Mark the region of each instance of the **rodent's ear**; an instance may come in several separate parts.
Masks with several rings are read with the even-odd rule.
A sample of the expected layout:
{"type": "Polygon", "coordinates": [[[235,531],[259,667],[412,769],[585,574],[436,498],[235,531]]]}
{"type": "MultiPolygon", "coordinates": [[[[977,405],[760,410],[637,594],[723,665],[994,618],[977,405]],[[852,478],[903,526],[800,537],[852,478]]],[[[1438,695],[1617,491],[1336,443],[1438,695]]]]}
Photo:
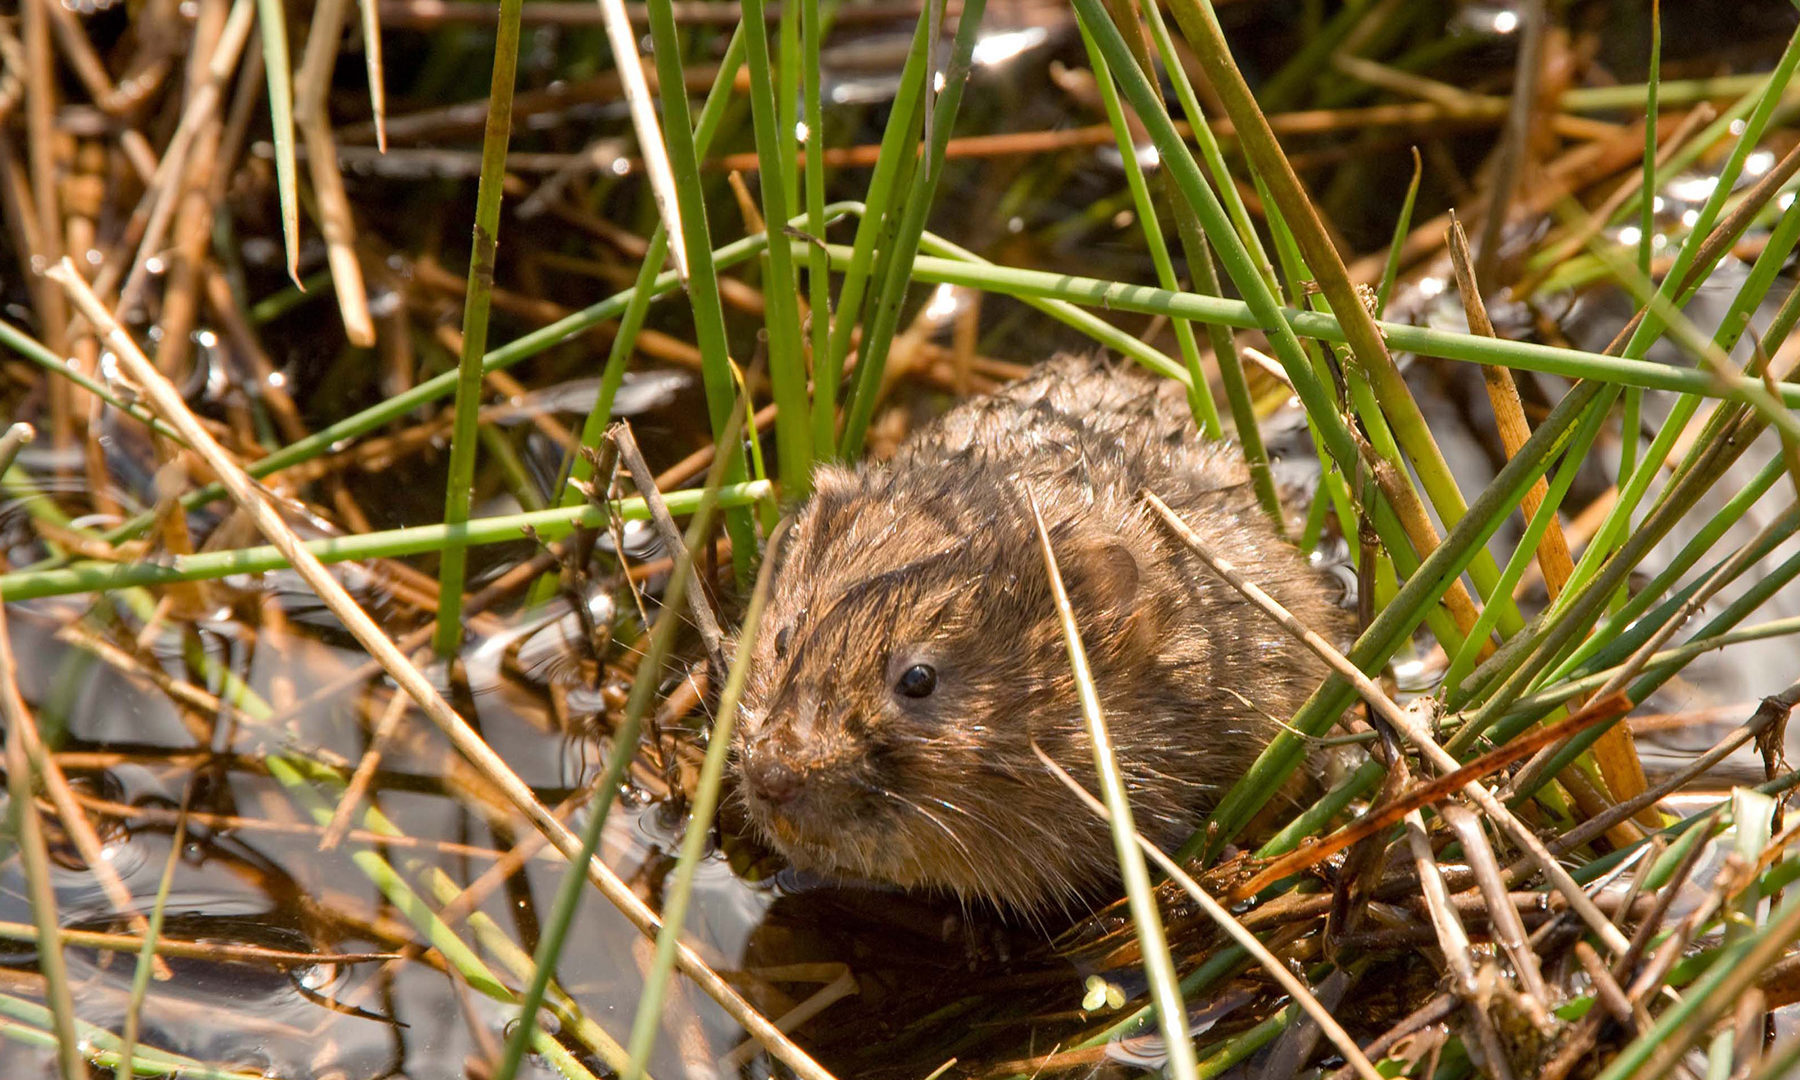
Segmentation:
{"type": "Polygon", "coordinates": [[[1129,615],[1135,609],[1140,582],[1140,569],[1136,556],[1123,541],[1115,537],[1082,537],[1058,554],[1058,560],[1067,586],[1076,604],[1093,612],[1129,615]]]}

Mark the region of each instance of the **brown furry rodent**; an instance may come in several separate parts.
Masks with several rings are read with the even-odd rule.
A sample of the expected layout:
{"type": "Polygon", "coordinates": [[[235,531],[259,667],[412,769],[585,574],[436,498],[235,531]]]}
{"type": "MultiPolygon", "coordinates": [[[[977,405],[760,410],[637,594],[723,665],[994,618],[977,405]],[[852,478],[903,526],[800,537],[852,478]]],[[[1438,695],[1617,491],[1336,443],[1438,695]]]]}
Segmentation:
{"type": "Polygon", "coordinates": [[[1309,625],[1333,637],[1345,620],[1328,580],[1274,532],[1252,494],[1236,448],[1199,437],[1179,385],[1107,361],[1062,356],[990,396],[966,401],[908,440],[889,464],[822,469],[780,552],[742,704],[736,747],[738,785],[755,828],[799,870],[941,890],[1022,910],[1075,905],[1117,876],[1109,831],[1033,755],[1032,742],[1091,787],[1094,762],[1025,492],[1041,506],[1076,614],[1139,830],[1165,845],[1182,841],[1325,676],[1324,664],[1204,566],[1143,504],[1142,490],[1157,492],[1212,546],[1309,625]]]}

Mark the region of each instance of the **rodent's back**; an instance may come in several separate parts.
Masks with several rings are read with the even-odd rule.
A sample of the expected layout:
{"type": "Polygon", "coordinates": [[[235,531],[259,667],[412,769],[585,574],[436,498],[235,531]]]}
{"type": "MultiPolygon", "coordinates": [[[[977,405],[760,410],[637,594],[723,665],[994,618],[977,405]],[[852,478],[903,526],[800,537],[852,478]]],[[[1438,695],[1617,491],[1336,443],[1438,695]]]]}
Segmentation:
{"type": "Polygon", "coordinates": [[[1324,577],[1279,538],[1257,505],[1235,448],[1198,438],[1179,385],[1102,361],[1060,357],[993,395],[965,402],[907,441],[889,465],[824,470],[782,553],[750,675],[738,749],[744,799],[758,828],[800,868],[915,886],[938,886],[1024,908],[1076,898],[1112,876],[1113,858],[1107,833],[1036,759],[1034,742],[1080,779],[1092,776],[1092,757],[1030,516],[1027,493],[1041,506],[1073,602],[1140,829],[1164,842],[1179,842],[1325,675],[1318,660],[1202,565],[1142,504],[1146,488],[1162,497],[1214,548],[1311,626],[1333,635],[1343,620],[1324,577]]]}

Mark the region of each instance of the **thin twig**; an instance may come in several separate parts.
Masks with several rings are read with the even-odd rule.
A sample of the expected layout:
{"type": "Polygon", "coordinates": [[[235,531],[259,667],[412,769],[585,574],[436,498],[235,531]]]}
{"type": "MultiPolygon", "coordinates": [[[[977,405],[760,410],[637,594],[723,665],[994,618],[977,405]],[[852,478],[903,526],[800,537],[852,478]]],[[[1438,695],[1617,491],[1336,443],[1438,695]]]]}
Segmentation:
{"type": "MultiPolygon", "coordinates": [[[[666,550],[672,553],[679,551],[683,545],[681,534],[661,495],[656,477],[648,467],[629,424],[621,422],[614,425],[607,435],[618,447],[620,456],[650,511],[651,521],[666,550]]],[[[724,672],[728,669],[720,626],[705,589],[696,587],[687,589],[689,604],[696,625],[715,671],[724,672]]]]}

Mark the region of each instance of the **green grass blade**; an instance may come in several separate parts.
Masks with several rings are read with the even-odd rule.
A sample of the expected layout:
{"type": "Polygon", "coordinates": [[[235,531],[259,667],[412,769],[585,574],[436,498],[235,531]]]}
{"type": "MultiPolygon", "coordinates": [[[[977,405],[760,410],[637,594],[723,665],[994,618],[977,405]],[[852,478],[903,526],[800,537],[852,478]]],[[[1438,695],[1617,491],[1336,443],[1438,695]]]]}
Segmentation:
{"type": "Polygon", "coordinates": [[[1036,524],[1039,546],[1057,609],[1071,669],[1093,751],[1101,794],[1107,809],[1111,834],[1140,948],[1168,1058],[1167,1071],[1179,1080],[1194,1080],[1197,1064],[1184,1003],[1143,854],[1139,848],[1125,780],[1120,771],[1077,623],[1058,566],[1048,530],[1033,499],[1031,508],[1036,524]]]}
{"type": "MultiPolygon", "coordinates": [[[[533,959],[536,971],[521,1000],[521,1017],[506,1046],[494,1080],[513,1080],[532,1031],[539,1028],[537,1013],[577,909],[587,889],[587,867],[597,848],[607,819],[629,765],[639,752],[638,735],[644,717],[649,713],[661,681],[659,674],[685,622],[680,613],[693,576],[696,559],[709,537],[722,478],[733,470],[738,440],[738,424],[731,423],[720,440],[720,449],[708,473],[701,499],[676,558],[661,606],[631,688],[621,721],[611,740],[613,746],[589,809],[589,819],[583,831],[579,856],[571,861],[564,872],[551,911],[533,959]]],[[[640,1079],[642,1060],[635,1057],[627,1073],[628,1080],[640,1079]]],[[[674,958],[672,943],[668,959],[671,966],[674,958]]]]}
{"type": "MultiPolygon", "coordinates": [[[[1116,144],[1140,225],[1159,283],[1172,291],[1178,288],[1173,264],[1162,228],[1117,91],[1105,61],[1099,54],[1085,28],[1080,29],[1108,121],[1114,130],[1116,144]]],[[[1201,365],[1198,345],[1191,321],[1178,319],[1170,321],[1183,362],[1189,374],[1189,399],[1196,423],[1207,437],[1217,439],[1224,433],[1201,365]]]]}
{"type": "MultiPolygon", "coordinates": [[[[685,922],[696,873],[707,852],[738,711],[775,561],[768,557],[763,565],[740,626],[737,651],[720,697],[673,876],[665,892],[654,957],[643,986],[628,1045],[630,1060],[623,1080],[640,1080],[660,1027],[667,988],[673,972],[676,949],[685,922]]],[[[779,529],[771,534],[769,545],[772,553],[781,540],[779,529]]]]}
{"type": "MultiPolygon", "coordinates": [[[[805,166],[803,175],[808,234],[823,241],[826,226],[823,145],[825,137],[822,98],[822,67],[821,54],[825,15],[822,0],[795,0],[793,6],[801,12],[804,79],[805,166]]],[[[836,407],[837,377],[828,370],[832,321],[828,256],[821,246],[812,243],[807,249],[810,314],[810,346],[814,380],[812,411],[814,453],[830,454],[836,443],[836,407]]]]}
{"type": "MultiPolygon", "coordinates": [[[[209,580],[286,568],[288,563],[272,545],[172,557],[162,562],[78,562],[66,567],[44,570],[23,570],[0,576],[0,599],[15,601],[84,592],[108,592],[133,587],[151,587],[190,581],[209,580]]],[[[575,529],[604,527],[607,514],[590,505],[473,519],[459,526],[436,524],[307,541],[305,547],[327,564],[362,559],[399,557],[434,552],[451,545],[470,546],[521,541],[527,528],[552,541],[575,529]]],[[[773,495],[768,482],[752,481],[725,486],[718,496],[721,507],[748,507],[773,495]]],[[[698,504],[699,492],[685,489],[663,496],[672,514],[692,513],[698,504]]],[[[641,497],[616,501],[612,508],[626,520],[648,520],[648,511],[641,497]]]]}
{"type": "MultiPolygon", "coordinates": [[[[784,498],[802,498],[810,489],[813,450],[810,403],[807,396],[798,304],[798,281],[790,244],[772,243],[764,250],[769,270],[764,286],[770,379],[778,409],[776,428],[780,475],[784,498]]],[[[783,131],[779,118],[792,112],[793,105],[778,106],[771,67],[764,0],[742,0],[742,28],[746,38],[746,57],[750,75],[750,97],[761,181],[759,185],[764,219],[774,228],[789,220],[793,203],[789,169],[794,161],[795,133],[791,118],[783,131]]]]}
{"type": "Polygon", "coordinates": [[[273,147],[287,271],[290,279],[299,285],[299,218],[292,73],[287,35],[284,0],[255,0],[268,87],[273,147]]]}
{"type": "MultiPolygon", "coordinates": [[[[454,525],[467,521],[472,503],[483,367],[495,270],[496,251],[520,34],[522,0],[501,0],[482,153],[462,327],[461,353],[456,382],[455,417],[446,488],[444,523],[454,525]]],[[[467,553],[457,546],[443,549],[439,575],[440,593],[434,648],[441,657],[451,655],[461,643],[461,605],[467,553]]]]}
{"type": "MultiPolygon", "coordinates": [[[[917,253],[926,218],[944,169],[945,152],[970,72],[970,61],[986,0],[965,0],[941,89],[931,111],[930,140],[914,172],[900,218],[881,260],[886,272],[879,292],[873,297],[860,352],[854,388],[849,401],[837,453],[846,460],[857,457],[880,390],[887,353],[898,326],[902,304],[911,279],[910,266],[917,253]]],[[[838,310],[840,320],[852,311],[841,298],[838,310]]]]}
{"type": "MultiPolygon", "coordinates": [[[[611,345],[595,401],[584,422],[579,444],[594,450],[612,421],[612,407],[652,301],[659,295],[655,286],[668,252],[668,230],[660,221],[652,235],[611,345]]],[[[731,88],[743,60],[745,44],[741,26],[732,36],[719,63],[718,73],[702,108],[694,136],[697,155],[707,154],[731,99],[731,88]]],[[[566,479],[585,482],[591,479],[591,466],[582,454],[572,455],[558,502],[563,506],[576,505],[586,497],[566,479]]]]}
{"type": "MultiPolygon", "coordinates": [[[[889,112],[889,119],[865,197],[864,208],[853,242],[853,256],[846,266],[829,338],[829,347],[822,366],[815,360],[815,396],[829,396],[834,404],[872,268],[877,239],[881,235],[899,175],[916,150],[920,103],[929,71],[929,39],[930,19],[927,12],[921,13],[889,112]]],[[[836,455],[836,442],[815,447],[819,455],[836,455]]]]}
{"type": "MultiPolygon", "coordinates": [[[[698,153],[683,74],[683,62],[671,0],[650,0],[647,7],[663,111],[663,130],[675,183],[675,192],[688,271],[687,292],[693,313],[696,343],[702,358],[702,376],[712,433],[716,442],[731,424],[737,396],[701,178],[698,153]]],[[[732,540],[733,560],[740,577],[747,573],[756,548],[753,525],[747,512],[733,512],[726,515],[726,529],[732,540]]],[[[764,45],[762,57],[766,91],[767,60],[766,33],[759,8],[753,19],[747,11],[743,23],[747,57],[755,50],[750,36],[760,31],[764,45]]],[[[736,463],[724,479],[727,484],[741,483],[747,474],[738,455],[726,455],[736,463]]],[[[788,219],[783,216],[769,218],[771,228],[788,219]]],[[[764,185],[766,192],[780,189],[777,183],[764,185]]],[[[761,94],[755,96],[763,108],[769,104],[761,94]]],[[[787,286],[778,282],[771,294],[787,286]]],[[[778,168],[764,175],[780,175],[778,168]]]]}

